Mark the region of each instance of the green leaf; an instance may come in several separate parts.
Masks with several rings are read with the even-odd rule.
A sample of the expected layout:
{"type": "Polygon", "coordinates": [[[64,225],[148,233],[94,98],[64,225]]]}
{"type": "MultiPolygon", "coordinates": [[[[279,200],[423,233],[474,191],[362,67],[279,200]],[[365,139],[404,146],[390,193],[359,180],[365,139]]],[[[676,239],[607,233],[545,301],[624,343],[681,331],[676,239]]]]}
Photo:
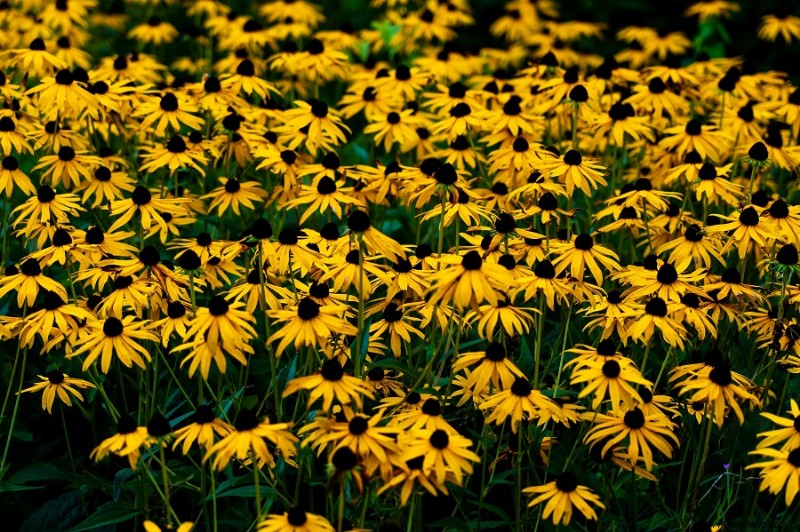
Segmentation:
{"type": "Polygon", "coordinates": [[[49,500],[34,511],[20,527],[20,532],[37,532],[45,530],[63,530],[67,529],[80,520],[84,514],[82,496],[80,491],[68,491],[55,499],[49,500]]]}
{"type": "Polygon", "coordinates": [[[13,475],[10,479],[12,483],[25,484],[31,482],[35,482],[53,480],[57,480],[68,481],[72,479],[72,475],[59,469],[52,464],[43,462],[31,465],[22,469],[13,475]]]}
{"type": "Polygon", "coordinates": [[[131,521],[142,512],[130,504],[122,502],[109,502],[100,506],[98,510],[77,526],[71,529],[71,532],[78,532],[87,530],[91,530],[105,526],[131,521]]]}
{"type": "Polygon", "coordinates": [[[461,530],[470,531],[473,529],[469,525],[462,520],[458,519],[454,517],[447,517],[449,518],[442,519],[431,524],[430,526],[438,528],[444,528],[448,530],[461,530]]]}

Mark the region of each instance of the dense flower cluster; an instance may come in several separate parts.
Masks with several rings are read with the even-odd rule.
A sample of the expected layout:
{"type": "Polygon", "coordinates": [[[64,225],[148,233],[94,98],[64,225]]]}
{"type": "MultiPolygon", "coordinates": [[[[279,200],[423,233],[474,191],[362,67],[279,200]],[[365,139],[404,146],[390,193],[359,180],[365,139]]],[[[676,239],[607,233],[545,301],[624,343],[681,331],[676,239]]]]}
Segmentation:
{"type": "MultiPolygon", "coordinates": [[[[97,0],[17,0],[0,9],[0,189],[4,215],[1,336],[10,373],[2,415],[5,442],[0,479],[23,451],[10,441],[28,393],[40,393],[43,411],[76,406],[87,419],[103,420],[91,459],[115,456],[158,489],[140,508],[153,510],[145,530],[212,517],[177,514],[169,498],[184,491],[217,514],[216,481],[253,485],[258,531],[334,530],[378,525],[384,508],[410,505],[408,527],[420,528],[421,493],[447,498],[453,489],[472,491],[474,506],[452,510],[485,520],[484,498],[496,475],[512,485],[516,528],[528,529],[537,518],[521,496],[556,525],[601,518],[603,509],[626,520],[613,484],[657,493],[661,473],[674,477],[675,529],[720,517],[736,500],[709,504],[703,473],[732,430],[761,432],[752,459],[730,452],[729,463],[744,486],[744,468],[760,468],[761,488],[791,504],[800,488],[800,412],[793,374],[800,372],[800,208],[796,180],[800,162],[800,92],[783,72],[757,70],[737,58],[692,58],[692,41],[684,34],[631,25],[615,33],[622,51],[606,58],[586,52],[586,43],[609,34],[603,24],[560,20],[556,2],[512,0],[487,30],[506,46],[469,53],[454,44],[458,29],[476,24],[467,1],[372,0],[379,16],[368,30],[324,29],[325,10],[305,0],[267,1],[238,14],[221,1],[128,1],[128,14],[107,13],[97,0]],[[94,55],[85,51],[106,33],[130,39],[138,52],[94,55]],[[329,505],[298,496],[327,483],[329,505]],[[191,466],[195,478],[181,478],[174,469],[191,466]],[[168,22],[185,7],[186,25],[168,22]]],[[[764,40],[800,41],[800,17],[769,14],[756,31],[764,40]]],[[[740,8],[733,2],[694,3],[684,15],[719,25],[740,8]]]]}

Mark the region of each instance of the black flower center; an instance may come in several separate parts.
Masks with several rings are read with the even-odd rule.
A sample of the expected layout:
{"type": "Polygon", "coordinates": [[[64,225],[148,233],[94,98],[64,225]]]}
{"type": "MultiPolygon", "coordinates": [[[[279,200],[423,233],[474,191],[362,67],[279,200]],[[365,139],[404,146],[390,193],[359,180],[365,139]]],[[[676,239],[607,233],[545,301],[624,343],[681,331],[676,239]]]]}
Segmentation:
{"type": "Polygon", "coordinates": [[[514,152],[521,153],[526,152],[529,148],[529,144],[527,140],[523,137],[519,137],[514,140],[512,147],[514,152]]]}
{"type": "Polygon", "coordinates": [[[307,521],[307,517],[306,513],[302,508],[298,507],[292,507],[287,513],[287,520],[289,524],[295,527],[302,527],[307,521]]]}
{"type": "Polygon", "coordinates": [[[656,297],[647,302],[645,306],[645,312],[649,315],[656,317],[665,317],[667,314],[667,307],[666,303],[662,298],[656,297]]]}
{"type": "Polygon", "coordinates": [[[436,429],[431,435],[429,440],[432,446],[438,450],[442,450],[447,448],[449,444],[449,436],[445,431],[441,429],[436,429]]]}
{"type": "Polygon", "coordinates": [[[321,368],[321,375],[325,380],[334,382],[342,379],[344,375],[343,369],[340,363],[335,359],[327,359],[323,364],[321,368]]]}
{"type": "Polygon", "coordinates": [[[187,149],[186,142],[181,136],[175,135],[167,142],[166,146],[167,150],[171,153],[184,153],[187,149]]]}
{"type": "Polygon", "coordinates": [[[192,416],[192,422],[198,424],[204,424],[211,423],[216,417],[214,413],[213,408],[209,405],[205,404],[200,406],[199,406],[192,416]]]}
{"type": "Polygon", "coordinates": [[[290,246],[298,244],[299,238],[299,230],[292,228],[285,228],[280,232],[278,236],[278,240],[280,244],[290,246]]]}
{"type": "Polygon", "coordinates": [[[311,100],[311,111],[314,116],[320,118],[325,118],[328,114],[328,105],[324,102],[317,100],[311,100]]]}
{"type": "Polygon", "coordinates": [[[208,305],[209,313],[213,316],[221,316],[227,313],[229,309],[229,303],[222,296],[216,295],[210,301],[208,305]]]}
{"type": "Polygon", "coordinates": [[[393,302],[389,302],[386,306],[383,311],[382,318],[383,316],[384,321],[391,323],[397,322],[401,320],[403,316],[403,312],[399,308],[397,304],[393,302]]]}
{"type": "Polygon", "coordinates": [[[607,300],[609,304],[616,305],[623,301],[622,295],[620,291],[615,289],[608,292],[607,296],[607,300]]]}
{"type": "Polygon", "coordinates": [[[562,472],[556,479],[556,488],[560,491],[566,493],[570,493],[576,490],[578,486],[578,481],[575,475],[569,472],[562,472]]]}
{"type": "Polygon", "coordinates": [[[323,195],[332,194],[337,191],[337,186],[335,182],[331,177],[327,176],[323,176],[319,181],[317,185],[317,189],[318,193],[323,195]]]}
{"type": "Polygon", "coordinates": [[[443,185],[452,185],[456,182],[458,177],[455,169],[453,165],[449,163],[445,163],[440,166],[434,171],[433,175],[437,182],[443,185]]]}
{"type": "Polygon", "coordinates": [[[692,119],[686,124],[685,128],[685,132],[687,135],[694,136],[700,135],[702,132],[702,126],[700,122],[696,119],[692,119]]]}
{"type": "Polygon", "coordinates": [[[789,266],[797,264],[800,257],[798,257],[798,251],[796,247],[792,244],[786,244],[779,250],[776,256],[777,261],[781,264],[789,266]]]}
{"type": "Polygon", "coordinates": [[[147,425],[148,434],[157,438],[168,435],[171,431],[170,425],[166,418],[161,413],[155,413],[147,425]]]}
{"type": "Polygon", "coordinates": [[[251,235],[257,239],[262,240],[270,238],[272,236],[273,232],[271,224],[267,220],[260,218],[255,221],[251,227],[251,235]]]}
{"type": "Polygon", "coordinates": [[[308,297],[304,297],[299,303],[297,313],[300,318],[305,321],[311,320],[317,317],[320,313],[320,305],[312,299],[308,297]]]}
{"type": "Polygon", "coordinates": [[[183,269],[187,271],[191,271],[200,268],[201,264],[201,260],[197,253],[193,250],[189,249],[182,253],[178,260],[179,266],[183,269]]]}
{"type": "Polygon", "coordinates": [[[357,458],[354,452],[348,447],[342,447],[332,456],[332,462],[337,471],[342,472],[352,470],[357,464],[357,458]]]}
{"type": "Polygon", "coordinates": [[[551,192],[546,192],[539,198],[537,202],[537,206],[541,209],[545,211],[551,211],[557,209],[558,205],[557,198],[551,192]]]}
{"type": "Polygon", "coordinates": [[[621,368],[618,362],[612,359],[605,362],[602,367],[602,371],[603,375],[610,379],[615,378],[619,376],[621,372],[621,368]]]}
{"type": "Polygon", "coordinates": [[[348,425],[349,432],[353,435],[357,436],[362,434],[366,432],[369,427],[367,418],[357,415],[351,419],[348,425]]]}
{"type": "Polygon", "coordinates": [[[238,432],[250,431],[259,425],[260,421],[254,410],[248,409],[246,410],[240,411],[234,424],[235,428],[238,432]]]}
{"type": "Polygon", "coordinates": [[[56,84],[67,86],[71,85],[74,81],[72,73],[67,69],[63,69],[58,71],[55,77],[56,84]]]}
{"type": "Polygon", "coordinates": [[[324,283],[313,282],[309,289],[309,294],[313,297],[320,299],[325,298],[329,296],[330,290],[328,285],[324,283]]]}
{"type": "Polygon", "coordinates": [[[87,244],[96,245],[101,244],[104,240],[104,234],[101,228],[97,226],[91,226],[86,232],[85,236],[85,240],[87,244]]]}
{"type": "Polygon", "coordinates": [[[251,77],[255,75],[255,67],[253,63],[250,59],[243,59],[237,67],[236,73],[241,76],[246,77],[251,77]]]}
{"type": "Polygon", "coordinates": [[[20,270],[23,275],[30,276],[37,276],[41,274],[41,268],[37,260],[30,258],[23,262],[20,266],[20,270]]]}
{"type": "Polygon", "coordinates": [[[709,373],[709,379],[716,384],[720,386],[729,386],[732,382],[732,376],[730,368],[725,365],[720,365],[713,367],[709,373]]]}
{"type": "Polygon", "coordinates": [[[512,394],[518,397],[527,397],[531,394],[532,388],[530,383],[527,378],[522,377],[517,377],[510,389],[512,394]]]}
{"type": "Polygon", "coordinates": [[[115,337],[120,336],[123,332],[123,326],[122,322],[118,319],[114,317],[108,317],[104,323],[103,328],[103,332],[105,336],[110,337],[115,337]]]}
{"type": "Polygon", "coordinates": [[[467,103],[461,102],[451,108],[449,112],[450,116],[456,118],[461,118],[467,116],[471,114],[471,107],[467,103]]]}
{"type": "Polygon", "coordinates": [[[759,141],[752,145],[748,152],[748,156],[755,161],[759,161],[762,162],[767,160],[769,156],[768,150],[766,146],[763,142],[759,141]]]}
{"type": "Polygon", "coordinates": [[[429,416],[440,416],[442,412],[441,403],[435,398],[429,398],[422,404],[421,411],[425,414],[429,416]]]}
{"type": "Polygon", "coordinates": [[[636,406],[634,409],[625,413],[623,421],[625,425],[629,428],[634,430],[639,429],[643,427],[645,423],[645,417],[642,411],[636,406]]]}
{"type": "Polygon", "coordinates": [[[579,250],[587,251],[593,248],[594,242],[592,236],[587,233],[582,233],[576,237],[574,243],[574,247],[579,250]]]}
{"type": "Polygon", "coordinates": [[[57,247],[70,245],[72,242],[72,238],[68,231],[62,228],[58,228],[54,233],[52,239],[52,244],[57,247]]]}
{"type": "Polygon", "coordinates": [[[598,354],[605,357],[612,356],[616,354],[616,346],[613,341],[609,339],[606,339],[599,342],[596,348],[598,354]]]}
{"type": "Polygon", "coordinates": [[[462,258],[462,266],[464,269],[469,271],[474,270],[481,270],[483,260],[478,252],[473,250],[465,254],[462,258]]]}
{"type": "Polygon", "coordinates": [[[588,92],[585,86],[581,84],[577,84],[570,91],[568,95],[569,99],[575,102],[583,103],[588,101],[589,97],[588,92]]]}
{"type": "Polygon", "coordinates": [[[656,278],[658,282],[668,285],[672,284],[677,281],[678,277],[678,273],[673,265],[669,263],[664,263],[658,271],[656,278]]]}
{"type": "Polygon", "coordinates": [[[48,380],[51,384],[56,385],[63,383],[65,378],[64,373],[57,369],[49,372],[47,375],[48,380]]]}
{"type": "Polygon", "coordinates": [[[787,457],[787,461],[795,468],[800,468],[800,449],[793,449],[787,457]]]}
{"type": "Polygon", "coordinates": [[[555,269],[551,261],[546,259],[537,263],[534,269],[534,274],[538,277],[542,279],[554,279],[556,274],[555,269]]]}
{"type": "Polygon", "coordinates": [[[385,370],[378,366],[377,366],[370,369],[367,375],[369,379],[374,382],[380,382],[384,380],[385,376],[385,370]]]}
{"type": "Polygon", "coordinates": [[[501,344],[496,342],[492,342],[486,347],[485,354],[485,358],[494,362],[498,362],[504,360],[506,357],[506,351],[505,347],[501,344]]]}
{"type": "Polygon", "coordinates": [[[168,112],[172,112],[177,111],[179,107],[177,97],[172,93],[166,93],[160,100],[160,106],[162,110],[168,112]]]}
{"type": "Polygon", "coordinates": [[[172,319],[177,319],[184,316],[186,313],[186,308],[181,302],[177,301],[173,301],[168,303],[167,308],[167,315],[172,319]]]}
{"type": "Polygon", "coordinates": [[[131,417],[127,415],[123,415],[119,420],[117,430],[118,434],[122,435],[126,434],[130,434],[136,431],[138,427],[136,421],[131,417]]]}
{"type": "Polygon", "coordinates": [[[360,210],[356,210],[352,212],[348,218],[348,228],[352,231],[358,233],[367,231],[371,226],[370,216],[365,212],[360,210]]]}
{"type": "Polygon", "coordinates": [[[680,297],[681,301],[685,306],[696,309],[699,308],[700,302],[699,295],[692,293],[687,293],[680,297]]]}
{"type": "Polygon", "coordinates": [[[573,149],[566,152],[563,158],[564,163],[571,166],[576,166],[582,164],[582,157],[580,153],[576,150],[573,149]]]}
{"type": "Polygon", "coordinates": [[[727,269],[723,273],[721,277],[722,282],[730,284],[741,284],[741,274],[736,268],[732,267],[727,269]]]}

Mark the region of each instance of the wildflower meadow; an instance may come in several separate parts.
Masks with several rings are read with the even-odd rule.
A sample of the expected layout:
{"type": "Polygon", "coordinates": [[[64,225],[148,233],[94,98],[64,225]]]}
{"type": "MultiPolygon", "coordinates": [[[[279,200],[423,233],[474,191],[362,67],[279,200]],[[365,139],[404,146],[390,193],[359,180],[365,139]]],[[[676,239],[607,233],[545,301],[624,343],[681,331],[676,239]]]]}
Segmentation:
{"type": "Polygon", "coordinates": [[[417,531],[540,530],[679,531],[800,529],[800,187],[800,5],[791,1],[323,0],[12,0],[0,2],[0,396],[0,529],[11,531],[417,531]]]}

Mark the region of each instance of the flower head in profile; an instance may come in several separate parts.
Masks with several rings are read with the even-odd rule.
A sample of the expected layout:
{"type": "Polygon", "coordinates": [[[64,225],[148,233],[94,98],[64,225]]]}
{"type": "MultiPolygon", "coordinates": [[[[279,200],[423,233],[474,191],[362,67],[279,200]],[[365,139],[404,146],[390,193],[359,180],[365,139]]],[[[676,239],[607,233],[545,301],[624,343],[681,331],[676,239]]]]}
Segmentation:
{"type": "Polygon", "coordinates": [[[94,385],[85,380],[71,377],[57,369],[50,371],[46,376],[38,375],[40,381],[28,388],[20,391],[19,393],[29,393],[42,392],[42,409],[51,414],[53,405],[56,397],[67,406],[72,406],[72,402],[71,396],[80,401],[84,401],[79,389],[94,388],[94,385]]]}
{"type": "Polygon", "coordinates": [[[566,471],[558,475],[556,479],[544,485],[527,487],[521,491],[536,496],[528,505],[532,507],[547,501],[542,517],[546,519],[552,516],[553,523],[557,525],[561,524],[568,525],[572,519],[573,509],[576,508],[583,514],[586,519],[597,520],[598,516],[592,505],[604,509],[605,507],[597,495],[587,487],[579,484],[577,477],[571,473],[566,471]]]}

